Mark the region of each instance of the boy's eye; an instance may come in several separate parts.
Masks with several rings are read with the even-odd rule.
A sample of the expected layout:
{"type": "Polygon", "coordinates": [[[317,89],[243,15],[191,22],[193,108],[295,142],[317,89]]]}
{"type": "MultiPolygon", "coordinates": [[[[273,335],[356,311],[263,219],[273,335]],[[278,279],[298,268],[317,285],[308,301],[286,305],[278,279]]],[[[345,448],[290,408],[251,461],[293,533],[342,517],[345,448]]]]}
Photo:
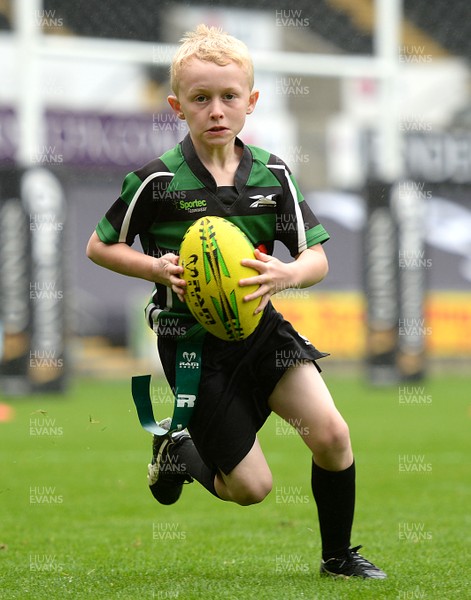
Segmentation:
{"type": "MultiPolygon", "coordinates": [[[[202,103],[208,101],[208,96],[207,96],[203,94],[198,94],[194,99],[194,101],[198,103],[202,103]]],[[[236,98],[236,94],[232,93],[226,93],[221,97],[225,100],[232,100],[236,98]]]]}

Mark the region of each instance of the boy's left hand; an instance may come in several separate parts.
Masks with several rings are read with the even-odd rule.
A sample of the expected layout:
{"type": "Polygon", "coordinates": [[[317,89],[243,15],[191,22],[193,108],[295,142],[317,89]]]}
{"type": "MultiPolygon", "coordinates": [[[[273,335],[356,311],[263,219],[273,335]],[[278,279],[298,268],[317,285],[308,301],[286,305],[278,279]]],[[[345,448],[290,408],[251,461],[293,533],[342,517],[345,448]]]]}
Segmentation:
{"type": "Polygon", "coordinates": [[[248,286],[259,285],[258,289],[244,297],[244,301],[250,301],[257,298],[261,298],[260,303],[253,313],[259,314],[267,305],[272,295],[289,287],[288,274],[288,265],[273,256],[266,254],[257,249],[254,250],[255,259],[242,259],[241,265],[255,269],[259,274],[249,278],[242,279],[238,282],[240,286],[248,286]]]}

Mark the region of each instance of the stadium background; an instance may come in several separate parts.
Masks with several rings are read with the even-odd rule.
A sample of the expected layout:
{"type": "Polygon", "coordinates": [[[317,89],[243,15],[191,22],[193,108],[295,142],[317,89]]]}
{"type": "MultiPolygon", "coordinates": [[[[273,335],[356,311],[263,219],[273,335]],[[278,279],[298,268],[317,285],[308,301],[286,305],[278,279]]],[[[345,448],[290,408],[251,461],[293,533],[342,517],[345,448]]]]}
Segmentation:
{"type": "MultiPolygon", "coordinates": [[[[262,98],[243,135],[245,141],[272,149],[292,167],[307,199],[333,238],[326,247],[331,267],[329,277],[312,292],[296,290],[278,299],[278,305],[318,346],[331,352],[333,361],[361,368],[368,350],[364,243],[367,230],[367,181],[383,177],[374,138],[378,123],[384,119],[380,80],[368,74],[368,66],[355,71],[355,59],[373,58],[380,45],[375,37],[375,5],[370,0],[352,4],[341,0],[324,0],[314,3],[298,0],[293,4],[237,0],[229,6],[224,2],[90,2],[70,3],[58,0],[26,3],[39,37],[37,54],[20,55],[14,16],[25,3],[0,2],[1,87],[0,92],[0,159],[3,195],[8,196],[12,165],[46,167],[62,186],[66,205],[64,248],[66,278],[43,283],[61,302],[67,329],[66,368],[73,374],[113,375],[132,372],[144,364],[157,369],[153,337],[144,324],[141,311],[149,293],[149,285],[100,270],[85,258],[84,249],[90,232],[118,194],[125,173],[164,151],[185,135],[183,123],[174,121],[166,106],[168,60],[183,32],[201,21],[220,26],[245,40],[255,55],[256,79],[262,98]],[[37,68],[27,90],[42,112],[43,135],[36,150],[22,159],[18,101],[22,93],[20,56],[37,68]],[[324,55],[346,59],[341,74],[304,75],[294,63],[292,73],[277,74],[273,52],[300,53],[308,63],[324,55]],[[146,42],[138,55],[137,48],[126,45],[146,42]],[[71,51],[69,41],[84,42],[71,51]]],[[[401,27],[390,125],[400,143],[403,168],[413,180],[413,193],[427,204],[423,218],[424,252],[414,257],[424,266],[427,285],[423,318],[413,323],[423,330],[430,365],[468,364],[471,351],[469,286],[471,278],[471,207],[469,196],[471,178],[469,68],[471,49],[465,2],[455,1],[449,11],[438,1],[404,1],[401,27]]],[[[4,345],[3,362],[8,361],[8,315],[3,314],[4,345]]]]}

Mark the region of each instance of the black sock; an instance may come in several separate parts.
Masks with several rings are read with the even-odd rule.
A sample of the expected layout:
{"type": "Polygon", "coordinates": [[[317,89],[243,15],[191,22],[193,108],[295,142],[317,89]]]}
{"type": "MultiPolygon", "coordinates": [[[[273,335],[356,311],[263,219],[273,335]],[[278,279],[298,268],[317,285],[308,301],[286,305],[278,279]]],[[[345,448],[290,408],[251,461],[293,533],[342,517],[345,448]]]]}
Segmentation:
{"type": "Polygon", "coordinates": [[[350,546],[350,539],[353,520],[355,500],[355,463],[343,471],[328,471],[316,465],[313,460],[312,465],[312,475],[311,484],[314,497],[317,505],[322,545],[322,556],[324,560],[344,555],[350,546]]]}
{"type": "Polygon", "coordinates": [[[210,492],[215,496],[219,498],[215,489],[214,482],[216,471],[210,469],[202,460],[192,440],[188,438],[176,445],[174,452],[171,445],[168,450],[174,457],[175,453],[178,457],[178,461],[181,466],[185,465],[187,473],[201,484],[210,492]]]}

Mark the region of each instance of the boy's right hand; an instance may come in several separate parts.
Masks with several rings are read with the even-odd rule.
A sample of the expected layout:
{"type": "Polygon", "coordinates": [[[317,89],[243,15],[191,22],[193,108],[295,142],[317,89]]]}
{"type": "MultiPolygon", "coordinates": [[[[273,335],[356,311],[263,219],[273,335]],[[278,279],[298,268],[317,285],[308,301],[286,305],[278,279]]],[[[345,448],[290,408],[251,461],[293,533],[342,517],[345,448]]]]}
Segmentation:
{"type": "Polygon", "coordinates": [[[171,288],[173,292],[175,292],[181,302],[185,302],[184,296],[186,284],[185,280],[180,277],[184,270],[182,266],[178,265],[178,256],[172,253],[168,253],[154,260],[154,268],[153,266],[154,280],[157,283],[161,283],[171,288]]]}
{"type": "Polygon", "coordinates": [[[104,243],[94,230],[87,245],[87,256],[98,265],[124,275],[143,279],[150,282],[159,283],[172,288],[182,302],[184,302],[186,283],[180,276],[185,271],[178,263],[179,257],[171,252],[158,257],[146,254],[134,249],[124,242],[104,243]]]}

